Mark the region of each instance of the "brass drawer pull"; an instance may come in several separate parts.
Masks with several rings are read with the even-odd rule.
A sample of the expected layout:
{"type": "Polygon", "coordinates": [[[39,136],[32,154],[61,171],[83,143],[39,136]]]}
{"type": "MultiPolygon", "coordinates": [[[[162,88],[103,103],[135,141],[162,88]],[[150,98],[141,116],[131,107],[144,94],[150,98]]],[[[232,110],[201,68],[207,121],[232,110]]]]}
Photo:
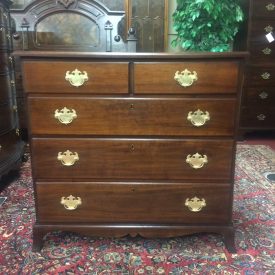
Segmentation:
{"type": "Polygon", "coordinates": [[[266,6],[267,11],[274,11],[275,9],[275,5],[272,3],[270,3],[267,5],[266,6]]]}
{"type": "Polygon", "coordinates": [[[188,113],[187,120],[191,122],[194,126],[198,127],[203,126],[209,119],[210,121],[210,115],[208,111],[206,111],[204,112],[199,109],[198,110],[193,112],[191,111],[188,113]]]}
{"type": "Polygon", "coordinates": [[[186,163],[188,163],[191,167],[195,169],[199,169],[203,167],[203,166],[205,166],[203,165],[208,163],[208,159],[206,155],[201,156],[203,155],[198,153],[191,155],[189,154],[186,159],[186,163]]]}
{"type": "Polygon", "coordinates": [[[75,162],[79,160],[79,157],[77,152],[74,153],[68,150],[62,153],[63,152],[60,152],[58,153],[57,160],[61,161],[61,163],[65,166],[71,166],[75,164],[75,162]]]}
{"type": "Polygon", "coordinates": [[[264,55],[269,55],[273,52],[272,51],[271,49],[267,47],[268,48],[263,49],[262,51],[264,55]]]}
{"type": "Polygon", "coordinates": [[[257,116],[257,119],[260,121],[264,121],[266,118],[267,117],[263,114],[261,114],[257,116]]]}
{"type": "Polygon", "coordinates": [[[191,86],[194,82],[195,81],[199,80],[198,79],[196,71],[192,71],[194,72],[192,74],[189,70],[185,69],[185,70],[181,72],[177,71],[175,74],[174,79],[183,87],[187,87],[191,86]]]}
{"type": "Polygon", "coordinates": [[[89,78],[87,72],[85,71],[82,72],[77,69],[75,69],[75,70],[71,72],[69,71],[66,72],[65,79],[70,82],[71,85],[77,87],[79,87],[83,85],[89,78]]]}
{"type": "Polygon", "coordinates": [[[202,208],[206,206],[206,202],[204,198],[200,199],[196,197],[190,199],[188,198],[186,199],[185,204],[191,212],[198,212],[202,210],[202,208]]]}
{"type": "Polygon", "coordinates": [[[268,93],[267,93],[264,91],[260,93],[259,96],[261,99],[265,99],[268,98],[268,93]]]}
{"type": "Polygon", "coordinates": [[[76,111],[73,109],[69,109],[66,107],[65,107],[59,111],[59,109],[55,110],[55,115],[53,116],[61,122],[61,123],[66,125],[71,123],[77,116],[76,111]]]}
{"type": "Polygon", "coordinates": [[[77,209],[78,206],[82,204],[82,201],[80,197],[75,197],[71,195],[67,197],[62,197],[60,203],[64,206],[66,210],[73,210],[77,209]]]}
{"type": "Polygon", "coordinates": [[[270,73],[266,72],[261,75],[262,79],[266,80],[270,79],[271,75],[270,73]]]}
{"type": "Polygon", "coordinates": [[[268,33],[272,32],[274,28],[270,25],[267,26],[263,29],[268,33]]]}

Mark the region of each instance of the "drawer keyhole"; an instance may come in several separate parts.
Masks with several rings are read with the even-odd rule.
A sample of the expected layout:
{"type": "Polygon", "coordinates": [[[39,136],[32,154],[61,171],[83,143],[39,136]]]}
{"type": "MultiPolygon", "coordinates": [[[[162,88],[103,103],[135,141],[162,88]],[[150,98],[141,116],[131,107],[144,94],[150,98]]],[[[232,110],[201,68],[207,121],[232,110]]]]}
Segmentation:
{"type": "Polygon", "coordinates": [[[135,147],[134,144],[131,144],[130,147],[130,151],[133,151],[131,152],[135,151],[135,147]]]}

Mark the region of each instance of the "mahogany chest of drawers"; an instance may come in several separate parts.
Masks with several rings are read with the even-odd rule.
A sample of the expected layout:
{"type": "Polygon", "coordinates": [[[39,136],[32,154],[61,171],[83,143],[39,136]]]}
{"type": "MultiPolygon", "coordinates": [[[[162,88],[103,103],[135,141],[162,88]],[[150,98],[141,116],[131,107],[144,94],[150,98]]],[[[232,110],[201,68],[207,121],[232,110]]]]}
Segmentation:
{"type": "Polygon", "coordinates": [[[104,53],[100,54],[52,52],[16,52],[21,57],[24,87],[27,97],[33,174],[36,203],[36,222],[34,226],[34,249],[41,249],[43,235],[52,230],[70,231],[97,236],[109,236],[140,235],[146,237],[170,237],[202,232],[216,232],[222,234],[228,249],[234,252],[234,234],[231,217],[233,196],[235,145],[243,71],[244,53],[188,54],[184,55],[166,54],[130,54],[104,53]]]}
{"type": "Polygon", "coordinates": [[[275,131],[275,62],[275,41],[269,40],[265,35],[270,35],[275,38],[275,0],[250,0],[249,13],[247,47],[250,54],[245,71],[245,78],[242,103],[240,123],[240,136],[250,132],[267,130],[271,131],[275,131]]]}

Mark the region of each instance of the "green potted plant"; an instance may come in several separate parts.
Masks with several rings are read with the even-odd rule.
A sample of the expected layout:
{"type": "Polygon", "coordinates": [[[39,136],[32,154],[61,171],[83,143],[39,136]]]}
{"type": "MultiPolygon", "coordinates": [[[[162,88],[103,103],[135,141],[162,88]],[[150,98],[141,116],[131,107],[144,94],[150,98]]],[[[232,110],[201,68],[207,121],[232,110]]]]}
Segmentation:
{"type": "Polygon", "coordinates": [[[172,47],[181,46],[184,51],[205,51],[220,52],[229,51],[235,36],[239,29],[240,23],[244,20],[244,15],[239,3],[240,0],[177,0],[177,7],[172,16],[173,22],[173,26],[176,32],[177,36],[172,42],[172,47]]]}

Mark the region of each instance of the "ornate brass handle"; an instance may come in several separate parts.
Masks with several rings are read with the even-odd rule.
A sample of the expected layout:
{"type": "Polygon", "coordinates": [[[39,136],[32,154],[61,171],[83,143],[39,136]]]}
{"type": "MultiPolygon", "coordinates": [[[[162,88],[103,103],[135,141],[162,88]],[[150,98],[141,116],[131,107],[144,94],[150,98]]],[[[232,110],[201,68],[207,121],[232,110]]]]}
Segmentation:
{"type": "Polygon", "coordinates": [[[272,51],[271,49],[267,47],[268,48],[263,49],[262,51],[264,55],[269,55],[273,52],[272,51]]]}
{"type": "Polygon", "coordinates": [[[199,80],[198,79],[196,71],[192,71],[194,72],[192,74],[189,70],[185,69],[185,70],[181,72],[177,71],[175,74],[174,78],[181,86],[186,87],[191,86],[194,82],[195,81],[199,80]]]}
{"type": "Polygon", "coordinates": [[[87,72],[85,71],[82,72],[77,69],[75,69],[75,70],[71,72],[69,71],[66,72],[65,79],[70,82],[71,85],[77,87],[79,87],[83,85],[89,78],[87,72]]]}
{"type": "Polygon", "coordinates": [[[185,206],[187,206],[190,211],[194,212],[198,212],[202,210],[202,208],[206,206],[206,202],[204,198],[200,199],[196,197],[189,199],[188,197],[185,202],[185,206]]]}
{"type": "Polygon", "coordinates": [[[257,116],[257,119],[260,121],[264,121],[266,118],[267,117],[263,114],[261,114],[257,116]]]}
{"type": "Polygon", "coordinates": [[[74,153],[68,150],[64,152],[59,152],[57,158],[64,166],[71,166],[75,164],[75,162],[79,160],[79,157],[77,152],[74,153]]]}
{"type": "Polygon", "coordinates": [[[270,79],[271,75],[270,73],[266,72],[261,75],[262,79],[266,80],[270,79]]]}
{"type": "Polygon", "coordinates": [[[260,93],[259,96],[261,99],[265,99],[268,98],[268,93],[267,93],[264,91],[260,93]]]}
{"type": "Polygon", "coordinates": [[[69,210],[73,210],[77,209],[78,206],[82,204],[82,201],[80,197],[75,197],[71,195],[67,197],[62,197],[60,202],[63,206],[64,204],[65,209],[69,210]]]}
{"type": "Polygon", "coordinates": [[[66,107],[65,107],[59,111],[59,109],[55,110],[55,115],[53,116],[61,122],[61,123],[66,125],[71,123],[77,116],[76,111],[73,109],[71,109],[71,110],[66,107]]]}
{"type": "Polygon", "coordinates": [[[265,27],[264,30],[268,33],[272,32],[274,28],[272,27],[274,26],[269,25],[265,27]]]}
{"type": "Polygon", "coordinates": [[[191,155],[189,154],[186,159],[186,163],[188,163],[191,167],[195,169],[199,169],[203,167],[203,166],[205,166],[203,165],[208,163],[208,159],[206,155],[201,156],[203,155],[198,153],[191,155]]]}
{"type": "Polygon", "coordinates": [[[275,9],[275,5],[272,3],[271,3],[267,5],[266,6],[267,11],[274,11],[275,9]]]}
{"type": "Polygon", "coordinates": [[[210,115],[208,111],[206,111],[204,112],[199,109],[198,110],[193,112],[191,111],[188,113],[187,120],[189,120],[193,125],[198,127],[203,126],[206,122],[206,121],[210,120],[210,115]]]}

